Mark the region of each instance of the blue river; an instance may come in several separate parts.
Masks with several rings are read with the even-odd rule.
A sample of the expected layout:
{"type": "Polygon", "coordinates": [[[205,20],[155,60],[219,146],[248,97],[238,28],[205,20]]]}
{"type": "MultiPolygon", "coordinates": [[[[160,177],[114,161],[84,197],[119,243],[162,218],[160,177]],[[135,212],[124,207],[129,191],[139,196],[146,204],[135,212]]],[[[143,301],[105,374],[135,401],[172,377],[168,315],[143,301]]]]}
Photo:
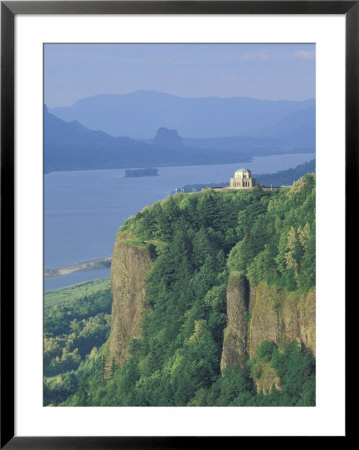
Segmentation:
{"type": "MultiPolygon", "coordinates": [[[[256,157],[250,162],[220,165],[163,167],[159,168],[157,177],[124,178],[125,169],[82,171],[56,172],[44,175],[44,268],[57,268],[103,257],[111,256],[117,230],[127,218],[149,205],[173,193],[176,189],[188,184],[220,183],[230,179],[237,168],[246,167],[255,174],[272,173],[294,167],[315,158],[313,153],[277,155],[263,157],[256,157]]],[[[60,277],[45,279],[45,290],[51,290],[91,279],[109,277],[109,269],[94,271],[80,272],[60,277]]]]}

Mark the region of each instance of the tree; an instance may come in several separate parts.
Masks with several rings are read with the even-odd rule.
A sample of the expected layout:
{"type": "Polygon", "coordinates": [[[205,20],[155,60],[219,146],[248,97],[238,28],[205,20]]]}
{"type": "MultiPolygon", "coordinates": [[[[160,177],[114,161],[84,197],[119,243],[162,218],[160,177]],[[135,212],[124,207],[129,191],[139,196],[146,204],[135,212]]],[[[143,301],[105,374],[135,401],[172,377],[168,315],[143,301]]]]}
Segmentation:
{"type": "Polygon", "coordinates": [[[86,378],[87,377],[81,377],[80,380],[79,385],[79,389],[77,393],[78,403],[79,406],[87,406],[88,404],[89,397],[88,392],[88,382],[86,378]]]}

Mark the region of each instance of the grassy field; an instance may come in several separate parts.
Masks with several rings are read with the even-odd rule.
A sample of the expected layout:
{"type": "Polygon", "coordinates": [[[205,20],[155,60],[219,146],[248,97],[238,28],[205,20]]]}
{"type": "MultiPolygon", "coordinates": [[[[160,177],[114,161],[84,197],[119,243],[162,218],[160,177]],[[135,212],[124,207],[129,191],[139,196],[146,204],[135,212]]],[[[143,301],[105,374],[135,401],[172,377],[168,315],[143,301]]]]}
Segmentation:
{"type": "Polygon", "coordinates": [[[44,312],[45,316],[48,315],[49,311],[53,306],[58,305],[62,305],[73,302],[85,296],[94,294],[106,290],[110,288],[110,279],[97,279],[90,281],[84,282],[63,288],[53,291],[46,291],[44,295],[44,312]]]}

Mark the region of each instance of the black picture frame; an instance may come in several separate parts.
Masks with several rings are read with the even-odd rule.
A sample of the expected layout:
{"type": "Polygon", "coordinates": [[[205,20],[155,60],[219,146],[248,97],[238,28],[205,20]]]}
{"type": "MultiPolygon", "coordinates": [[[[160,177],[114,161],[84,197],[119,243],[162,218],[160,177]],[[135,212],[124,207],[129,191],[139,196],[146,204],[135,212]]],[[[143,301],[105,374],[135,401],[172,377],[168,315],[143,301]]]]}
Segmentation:
{"type": "Polygon", "coordinates": [[[351,276],[348,269],[353,259],[357,241],[357,220],[351,212],[351,205],[358,205],[359,95],[359,1],[269,1],[233,1],[7,1],[1,2],[1,217],[1,392],[1,448],[12,449],[64,449],[87,448],[91,449],[140,448],[201,448],[209,445],[228,446],[238,445],[237,438],[215,437],[78,437],[23,437],[14,435],[15,416],[14,397],[14,205],[14,59],[14,19],[17,14],[324,14],[336,14],[345,15],[346,23],[346,268],[346,296],[353,290],[355,277],[351,276]]]}

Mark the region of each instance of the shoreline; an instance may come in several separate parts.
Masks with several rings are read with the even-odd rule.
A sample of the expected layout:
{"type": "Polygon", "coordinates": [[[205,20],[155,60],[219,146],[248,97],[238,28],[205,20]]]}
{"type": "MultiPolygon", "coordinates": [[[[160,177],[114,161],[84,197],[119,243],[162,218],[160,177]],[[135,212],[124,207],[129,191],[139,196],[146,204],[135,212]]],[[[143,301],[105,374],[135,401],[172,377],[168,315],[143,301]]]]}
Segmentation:
{"type": "MultiPolygon", "coordinates": [[[[236,159],[232,162],[218,162],[208,161],[205,163],[198,163],[194,162],[190,163],[179,163],[155,164],[158,169],[163,168],[177,167],[200,166],[228,165],[246,163],[251,163],[256,158],[279,156],[298,155],[311,154],[315,155],[316,151],[315,148],[309,148],[307,149],[301,149],[297,152],[276,152],[264,155],[260,154],[250,155],[242,155],[242,159],[233,158],[236,159]]],[[[136,169],[145,168],[142,166],[138,167],[111,167],[83,168],[72,168],[52,170],[44,170],[44,175],[65,172],[87,172],[111,170],[117,170],[136,169]]],[[[137,178],[135,177],[127,177],[123,176],[122,178],[137,178]]]]}
{"type": "Polygon", "coordinates": [[[54,278],[56,277],[69,275],[76,272],[81,272],[97,270],[108,268],[111,266],[112,257],[107,257],[103,258],[99,258],[92,260],[86,261],[68,266],[59,268],[51,269],[44,269],[44,279],[54,278]]]}

